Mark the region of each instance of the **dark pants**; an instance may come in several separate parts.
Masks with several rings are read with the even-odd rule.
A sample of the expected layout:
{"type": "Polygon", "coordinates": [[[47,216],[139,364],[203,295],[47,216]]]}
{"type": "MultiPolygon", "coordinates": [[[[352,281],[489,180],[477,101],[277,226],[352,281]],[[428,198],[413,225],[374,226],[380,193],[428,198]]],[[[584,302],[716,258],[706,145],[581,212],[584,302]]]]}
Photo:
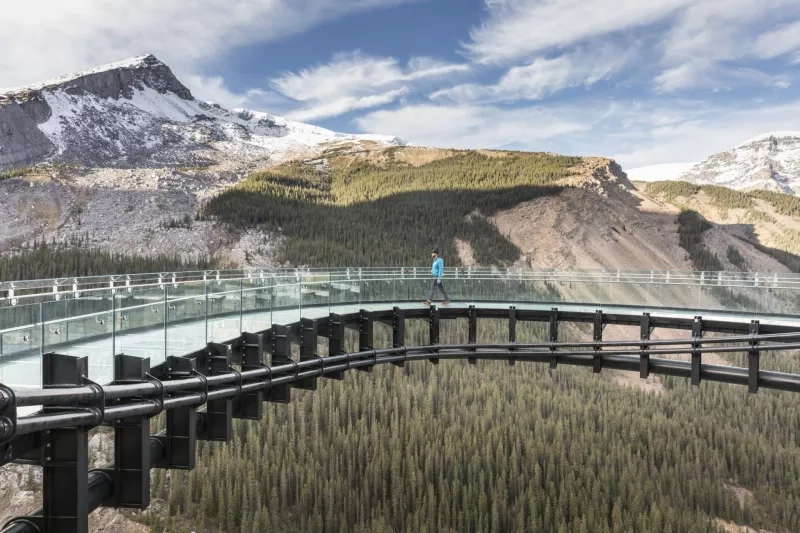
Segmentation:
{"type": "Polygon", "coordinates": [[[438,279],[433,279],[430,290],[428,300],[433,300],[437,289],[441,292],[446,302],[450,300],[450,299],[446,292],[445,287],[444,289],[443,281],[438,279]]]}

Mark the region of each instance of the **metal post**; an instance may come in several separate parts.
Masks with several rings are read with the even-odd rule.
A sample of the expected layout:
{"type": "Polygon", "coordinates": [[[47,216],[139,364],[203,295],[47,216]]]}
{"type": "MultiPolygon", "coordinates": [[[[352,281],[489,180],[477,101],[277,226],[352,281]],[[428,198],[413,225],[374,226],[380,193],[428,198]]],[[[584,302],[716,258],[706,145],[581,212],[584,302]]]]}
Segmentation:
{"type": "MultiPolygon", "coordinates": [[[[602,342],[603,324],[603,314],[601,310],[597,310],[595,313],[594,318],[593,339],[595,343],[602,342]]],[[[603,365],[603,358],[601,352],[601,348],[597,343],[594,347],[593,366],[593,373],[597,374],[601,372],[603,365]]]]}
{"type": "MultiPolygon", "coordinates": [[[[516,306],[510,306],[509,310],[508,321],[508,342],[512,345],[516,343],[516,326],[517,322],[516,315],[516,306]]],[[[509,351],[510,355],[508,361],[509,366],[515,366],[514,352],[514,348],[510,346],[509,351]]]]}
{"type": "MultiPolygon", "coordinates": [[[[229,442],[232,438],[233,397],[207,401],[205,412],[198,413],[205,418],[205,430],[197,435],[198,439],[219,442],[229,442]]],[[[204,359],[201,363],[199,371],[206,376],[211,376],[229,373],[232,365],[232,348],[229,344],[209,343],[206,349],[204,359]]]]}
{"type": "Polygon", "coordinates": [[[759,333],[759,321],[753,320],[750,325],[750,336],[751,334],[750,349],[748,355],[748,389],[750,394],[757,394],[759,387],[759,378],[760,352],[756,349],[755,349],[759,342],[756,338],[759,333]]]}
{"type": "MultiPolygon", "coordinates": [[[[436,347],[440,341],[440,310],[431,304],[429,312],[429,344],[436,347]]],[[[437,357],[430,357],[429,360],[433,365],[438,365],[441,360],[437,357]]]]}
{"type": "MultiPolygon", "coordinates": [[[[476,344],[477,340],[477,311],[474,305],[470,305],[468,309],[468,318],[469,322],[468,331],[468,344],[476,344]]],[[[468,357],[468,363],[472,365],[477,364],[477,357],[468,357]]],[[[470,349],[470,351],[474,352],[474,349],[470,349]]]]}
{"type": "MultiPolygon", "coordinates": [[[[269,365],[272,366],[285,364],[291,362],[291,347],[289,335],[289,328],[284,325],[273,324],[271,331],[272,335],[271,352],[269,365]]],[[[291,399],[291,389],[289,384],[272,385],[266,396],[266,400],[275,403],[290,403],[291,399]]]]}
{"type": "MultiPolygon", "coordinates": [[[[42,440],[44,445],[43,480],[42,484],[43,514],[36,522],[42,533],[87,533],[89,509],[88,496],[88,427],[65,427],[46,431],[42,440]]],[[[82,386],[88,373],[88,357],[80,358],[52,353],[43,355],[43,385],[44,389],[82,386]]],[[[42,411],[46,413],[70,411],[74,409],[59,407],[44,407],[42,411]]]]}
{"type": "MultiPolygon", "coordinates": [[[[318,329],[317,321],[303,317],[300,322],[301,336],[300,351],[299,355],[300,361],[315,360],[319,357],[317,353],[317,333],[318,329]]],[[[303,390],[317,390],[317,377],[310,377],[293,383],[292,387],[303,390]]]]}
{"type": "MultiPolygon", "coordinates": [[[[372,314],[369,311],[362,309],[359,314],[359,344],[358,348],[361,352],[374,349],[373,342],[373,333],[374,331],[372,314]]],[[[358,367],[358,370],[366,372],[373,372],[373,366],[368,366],[366,367],[358,367]]]]}
{"type": "Polygon", "coordinates": [[[558,308],[552,308],[550,313],[549,332],[549,340],[551,344],[550,351],[551,351],[550,364],[550,369],[557,369],[557,357],[556,348],[554,344],[558,342],[558,308]]]}
{"type": "MultiPolygon", "coordinates": [[[[340,355],[345,353],[345,323],[343,317],[337,314],[331,313],[329,317],[329,356],[340,355]]],[[[331,373],[326,373],[323,377],[340,381],[344,379],[344,370],[331,373]]]]}
{"type": "Polygon", "coordinates": [[[640,320],[640,340],[642,341],[641,345],[640,362],[640,378],[645,379],[649,377],[650,369],[650,362],[649,353],[647,349],[651,334],[650,317],[650,313],[643,313],[643,314],[640,320]]]}
{"type": "MultiPolygon", "coordinates": [[[[397,307],[393,307],[393,347],[397,348],[405,346],[405,311],[397,307]]],[[[405,359],[392,362],[393,365],[402,368],[405,366],[405,359]]]]}
{"type": "Polygon", "coordinates": [[[691,365],[691,381],[692,385],[699,386],[701,379],[701,375],[702,354],[697,351],[701,344],[700,340],[702,337],[703,332],[702,317],[696,316],[692,324],[692,342],[691,365]]]}
{"type": "MultiPolygon", "coordinates": [[[[195,466],[195,458],[197,435],[197,413],[194,405],[167,410],[166,434],[153,437],[160,441],[165,451],[165,456],[153,467],[160,468],[183,470],[192,470],[195,466]]],[[[169,356],[165,363],[165,379],[183,379],[193,376],[196,371],[196,361],[187,357],[169,356]]],[[[195,391],[181,394],[195,394],[195,391]]]]}
{"type": "MultiPolygon", "coordinates": [[[[144,510],[150,505],[150,425],[148,416],[137,416],[114,421],[114,450],[115,458],[113,468],[103,470],[112,480],[114,491],[110,498],[104,502],[104,506],[144,510]]],[[[150,366],[150,359],[118,354],[115,358],[115,384],[131,384],[146,381],[150,366]]],[[[127,404],[141,399],[126,399],[127,404]]],[[[124,403],[118,400],[117,404],[124,403]]]]}
{"type": "MultiPolygon", "coordinates": [[[[256,370],[264,366],[262,358],[265,348],[264,334],[243,333],[241,339],[241,343],[239,351],[239,361],[233,360],[241,365],[242,371],[256,370]]],[[[234,401],[234,417],[249,420],[260,420],[263,415],[263,410],[264,392],[262,388],[254,392],[247,392],[242,394],[238,402],[234,401]]],[[[236,352],[233,357],[236,358],[236,352]]]]}

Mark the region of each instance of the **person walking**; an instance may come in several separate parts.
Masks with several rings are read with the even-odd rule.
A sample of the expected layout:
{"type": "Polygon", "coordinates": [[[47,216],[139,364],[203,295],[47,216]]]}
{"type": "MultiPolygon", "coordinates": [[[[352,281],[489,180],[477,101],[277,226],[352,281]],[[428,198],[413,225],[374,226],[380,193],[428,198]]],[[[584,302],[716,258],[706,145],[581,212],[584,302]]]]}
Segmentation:
{"type": "Polygon", "coordinates": [[[438,250],[434,249],[431,254],[433,260],[431,272],[433,278],[428,298],[424,303],[426,305],[430,305],[431,301],[434,297],[437,289],[441,292],[445,300],[442,305],[448,306],[451,302],[443,285],[444,265],[444,261],[440,256],[438,250]]]}

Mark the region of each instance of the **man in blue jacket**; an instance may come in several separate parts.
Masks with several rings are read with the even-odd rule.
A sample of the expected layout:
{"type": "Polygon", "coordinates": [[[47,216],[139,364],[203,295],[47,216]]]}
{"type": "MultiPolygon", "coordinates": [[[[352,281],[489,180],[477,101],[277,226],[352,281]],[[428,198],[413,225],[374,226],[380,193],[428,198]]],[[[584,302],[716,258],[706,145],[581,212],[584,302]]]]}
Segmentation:
{"type": "Polygon", "coordinates": [[[443,285],[444,263],[443,259],[439,255],[438,250],[434,249],[431,254],[433,259],[431,274],[433,278],[428,299],[423,303],[426,305],[430,305],[431,301],[434,297],[437,289],[441,292],[445,300],[442,304],[446,306],[451,303],[449,298],[443,285]]]}

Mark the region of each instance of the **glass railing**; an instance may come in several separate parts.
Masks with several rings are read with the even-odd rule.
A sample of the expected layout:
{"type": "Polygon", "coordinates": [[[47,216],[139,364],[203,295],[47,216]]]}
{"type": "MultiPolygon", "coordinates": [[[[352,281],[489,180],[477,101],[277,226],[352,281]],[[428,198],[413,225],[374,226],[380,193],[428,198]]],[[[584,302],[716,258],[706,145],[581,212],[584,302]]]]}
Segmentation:
{"type": "MultiPolygon", "coordinates": [[[[89,378],[102,384],[113,380],[113,354],[122,353],[150,358],[151,365],[160,364],[168,355],[180,355],[202,348],[207,342],[224,342],[245,333],[267,330],[273,323],[291,324],[303,318],[321,318],[331,312],[348,313],[363,308],[385,308],[396,304],[422,306],[432,283],[428,268],[377,268],[241,270],[148,274],[0,283],[0,382],[16,387],[40,387],[42,353],[53,352],[89,357],[89,378]]],[[[455,305],[509,305],[543,307],[583,306],[591,310],[611,307],[698,314],[733,313],[755,319],[768,317],[800,320],[800,275],[719,272],[503,270],[488,268],[449,268],[443,282],[455,305]]]]}

